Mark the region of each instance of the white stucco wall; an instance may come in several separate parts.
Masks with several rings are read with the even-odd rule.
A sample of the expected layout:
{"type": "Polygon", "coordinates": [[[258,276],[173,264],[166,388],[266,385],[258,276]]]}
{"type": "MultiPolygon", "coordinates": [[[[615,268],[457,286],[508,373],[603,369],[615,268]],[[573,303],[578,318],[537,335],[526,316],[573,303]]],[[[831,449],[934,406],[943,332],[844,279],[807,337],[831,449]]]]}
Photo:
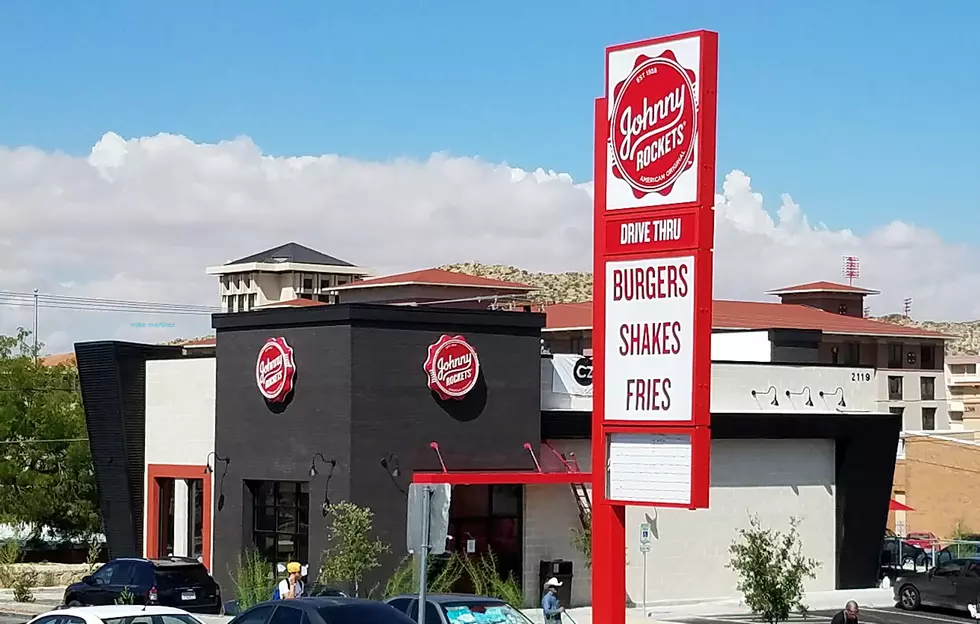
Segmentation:
{"type": "MultiPolygon", "coordinates": [[[[215,446],[215,414],[216,358],[195,358],[187,359],[147,361],[146,368],[145,464],[204,465],[215,446]]],[[[188,487],[182,479],[175,482],[175,555],[183,555],[182,546],[186,541],[188,487]]],[[[149,521],[144,521],[144,549],[146,542],[146,531],[149,521]]],[[[144,519],[147,513],[147,496],[144,496],[144,519]]],[[[202,473],[202,479],[212,477],[202,473]]]]}
{"type": "MultiPolygon", "coordinates": [[[[655,538],[648,559],[647,597],[649,601],[728,597],[737,596],[735,575],[725,567],[729,560],[728,550],[737,528],[748,526],[749,514],[757,514],[766,526],[787,530],[791,516],[801,519],[800,532],[805,554],[822,563],[816,579],[807,584],[810,591],[834,590],[836,529],[834,441],[830,440],[715,440],[712,444],[712,468],[710,509],[696,511],[627,507],[627,590],[634,603],[642,601],[642,559],[637,543],[640,523],[650,521],[655,538]]],[[[574,561],[573,605],[590,602],[591,577],[580,554],[571,546],[570,531],[578,523],[575,502],[568,486],[528,486],[525,498],[525,591],[530,600],[536,599],[539,560],[561,558],[574,561]]],[[[558,451],[575,452],[583,469],[590,467],[588,441],[563,441],[552,443],[558,451]]]]}

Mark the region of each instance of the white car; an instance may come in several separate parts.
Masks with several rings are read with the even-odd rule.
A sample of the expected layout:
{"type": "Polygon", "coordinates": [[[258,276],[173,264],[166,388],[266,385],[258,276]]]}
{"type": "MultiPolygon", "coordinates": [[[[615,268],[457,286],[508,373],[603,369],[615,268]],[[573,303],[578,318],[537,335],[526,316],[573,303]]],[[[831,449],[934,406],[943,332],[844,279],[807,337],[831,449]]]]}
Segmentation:
{"type": "Polygon", "coordinates": [[[32,619],[28,624],[203,624],[200,620],[184,610],[171,607],[134,605],[108,605],[104,606],[74,607],[59,609],[41,614],[32,619]]]}

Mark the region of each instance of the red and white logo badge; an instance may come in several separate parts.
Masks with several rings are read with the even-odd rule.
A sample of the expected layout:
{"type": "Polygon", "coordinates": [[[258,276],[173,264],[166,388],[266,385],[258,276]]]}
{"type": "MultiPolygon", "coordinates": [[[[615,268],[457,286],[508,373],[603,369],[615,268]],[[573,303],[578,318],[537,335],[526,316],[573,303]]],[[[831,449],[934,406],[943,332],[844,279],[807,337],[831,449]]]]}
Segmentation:
{"type": "Polygon", "coordinates": [[[261,393],[268,402],[283,402],[292,390],[295,373],[295,366],[293,356],[293,350],[282,337],[268,339],[261,349],[259,353],[256,365],[256,382],[261,393]]]}
{"type": "Polygon", "coordinates": [[[682,66],[669,48],[654,59],[642,54],[637,56],[633,69],[627,78],[614,87],[610,126],[609,143],[613,175],[629,184],[635,198],[640,199],[653,192],[667,197],[682,173],[693,166],[697,141],[698,123],[695,72],[682,66]]]}
{"type": "Polygon", "coordinates": [[[475,349],[461,336],[442,335],[438,341],[428,347],[428,356],[423,366],[428,378],[428,386],[444,400],[453,399],[461,399],[475,387],[479,373],[479,360],[475,349]]]}

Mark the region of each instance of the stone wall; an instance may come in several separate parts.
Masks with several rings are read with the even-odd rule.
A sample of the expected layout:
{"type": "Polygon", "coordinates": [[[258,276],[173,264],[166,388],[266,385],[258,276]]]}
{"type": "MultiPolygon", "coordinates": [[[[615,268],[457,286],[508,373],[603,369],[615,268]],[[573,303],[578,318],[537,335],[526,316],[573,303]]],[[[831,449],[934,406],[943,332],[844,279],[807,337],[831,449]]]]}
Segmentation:
{"type": "MultiPolygon", "coordinates": [[[[33,570],[38,573],[38,579],[33,585],[39,587],[64,587],[79,580],[90,572],[91,567],[87,564],[67,564],[37,563],[35,564],[14,564],[10,565],[12,576],[17,577],[29,570],[33,570]]],[[[0,580],[0,588],[7,587],[0,580]]]]}

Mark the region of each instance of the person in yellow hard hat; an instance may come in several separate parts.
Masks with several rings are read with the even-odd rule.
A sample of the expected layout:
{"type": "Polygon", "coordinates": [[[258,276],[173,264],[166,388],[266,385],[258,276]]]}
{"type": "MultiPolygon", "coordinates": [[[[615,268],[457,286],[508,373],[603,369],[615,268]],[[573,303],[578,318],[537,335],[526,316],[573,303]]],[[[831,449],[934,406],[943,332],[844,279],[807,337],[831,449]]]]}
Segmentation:
{"type": "Polygon", "coordinates": [[[304,590],[304,586],[302,582],[302,567],[300,563],[296,562],[291,562],[286,565],[287,578],[281,581],[278,588],[278,592],[280,599],[292,599],[302,597],[304,590]]]}

